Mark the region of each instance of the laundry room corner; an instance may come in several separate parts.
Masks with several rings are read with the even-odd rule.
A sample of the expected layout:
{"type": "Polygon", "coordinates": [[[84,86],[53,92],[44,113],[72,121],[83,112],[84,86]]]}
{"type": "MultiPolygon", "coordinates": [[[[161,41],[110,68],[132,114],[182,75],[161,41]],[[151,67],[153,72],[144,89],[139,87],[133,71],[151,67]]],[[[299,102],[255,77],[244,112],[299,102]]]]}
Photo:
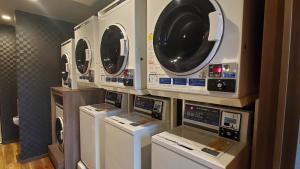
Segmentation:
{"type": "Polygon", "coordinates": [[[16,141],[19,137],[19,130],[17,126],[13,122],[13,117],[17,115],[17,90],[16,85],[17,87],[16,72],[16,63],[15,50],[16,44],[15,27],[8,25],[0,25],[0,104],[1,110],[0,108],[1,116],[0,114],[1,122],[1,143],[5,144],[16,141]]]}
{"type": "Polygon", "coordinates": [[[46,155],[48,152],[47,146],[51,143],[51,122],[50,99],[50,87],[60,85],[60,73],[55,70],[59,70],[60,43],[73,36],[73,24],[66,22],[32,14],[20,11],[16,11],[16,23],[15,27],[16,31],[16,46],[17,66],[18,96],[19,100],[20,134],[20,141],[21,149],[20,160],[24,162],[46,155]]]}

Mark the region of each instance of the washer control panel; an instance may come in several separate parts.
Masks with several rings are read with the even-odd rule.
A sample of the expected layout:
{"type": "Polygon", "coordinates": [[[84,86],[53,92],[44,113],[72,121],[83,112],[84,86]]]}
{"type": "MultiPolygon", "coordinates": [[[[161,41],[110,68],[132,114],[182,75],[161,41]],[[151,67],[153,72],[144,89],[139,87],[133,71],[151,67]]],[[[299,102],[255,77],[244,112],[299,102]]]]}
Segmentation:
{"type": "Polygon", "coordinates": [[[136,96],[135,102],[134,104],[134,108],[137,112],[150,116],[155,119],[162,120],[163,120],[163,110],[164,102],[161,100],[153,98],[148,97],[136,96]]]}
{"type": "Polygon", "coordinates": [[[184,104],[183,119],[183,124],[186,125],[217,134],[222,137],[237,141],[240,141],[241,137],[242,130],[242,126],[247,126],[249,119],[249,112],[241,110],[237,110],[232,108],[226,108],[203,104],[192,102],[187,102],[184,104]],[[244,124],[242,124],[244,117],[244,124]]]}
{"type": "Polygon", "coordinates": [[[124,94],[110,91],[107,91],[106,94],[105,98],[105,102],[113,105],[119,108],[121,108],[122,104],[123,95],[124,94]]]}

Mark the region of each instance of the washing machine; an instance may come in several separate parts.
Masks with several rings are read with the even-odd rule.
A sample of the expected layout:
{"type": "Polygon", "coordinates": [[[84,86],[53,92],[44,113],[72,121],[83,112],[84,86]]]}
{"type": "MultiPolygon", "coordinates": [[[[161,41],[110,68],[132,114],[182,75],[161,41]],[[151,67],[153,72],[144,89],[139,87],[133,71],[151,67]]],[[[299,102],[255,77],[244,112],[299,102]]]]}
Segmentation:
{"type": "Polygon", "coordinates": [[[152,137],[152,169],[180,169],[184,168],[193,169],[238,169],[249,168],[249,163],[251,126],[252,112],[221,107],[211,106],[204,104],[189,102],[185,102],[183,108],[183,125],[170,131],[163,132],[152,137]]]}
{"type": "Polygon", "coordinates": [[[98,58],[96,53],[95,50],[95,41],[96,43],[95,37],[98,37],[98,20],[96,16],[91,16],[91,17],[75,27],[74,29],[75,33],[75,61],[77,69],[76,73],[77,81],[79,87],[95,87],[95,77],[97,73],[96,64],[98,62],[98,58]]]}
{"type": "Polygon", "coordinates": [[[81,160],[78,164],[78,169],[104,169],[104,118],[107,117],[127,112],[128,106],[128,95],[123,93],[119,93],[110,91],[106,91],[105,103],[94,105],[84,106],[80,107],[80,138],[81,156],[81,160]]]}
{"type": "Polygon", "coordinates": [[[147,84],[148,88],[154,90],[161,90],[195,94],[207,95],[234,98],[239,98],[257,92],[257,78],[255,64],[256,57],[252,55],[255,50],[255,41],[250,37],[253,32],[253,25],[254,23],[251,12],[255,12],[251,7],[252,0],[241,0],[237,1],[221,0],[149,0],[147,4],[148,9],[147,22],[147,58],[148,66],[147,75],[148,79],[147,84]]]}
{"type": "Polygon", "coordinates": [[[64,125],[63,106],[58,104],[56,104],[56,113],[55,126],[55,130],[56,142],[61,152],[62,151],[63,153],[64,149],[64,125]]]}
{"type": "Polygon", "coordinates": [[[62,85],[64,87],[72,89],[76,89],[77,88],[76,71],[74,51],[74,39],[69,39],[69,40],[61,44],[61,56],[60,65],[61,69],[62,85]]]}
{"type": "Polygon", "coordinates": [[[168,129],[170,125],[169,121],[170,107],[170,103],[169,99],[159,98],[140,96],[136,96],[134,106],[134,112],[117,116],[112,116],[105,119],[105,169],[151,169],[151,136],[158,133],[168,129]]]}
{"type": "Polygon", "coordinates": [[[146,52],[146,12],[147,8],[146,0],[116,0],[98,13],[99,21],[99,26],[100,36],[98,48],[100,52],[100,75],[97,81],[101,86],[110,86],[135,90],[140,91],[146,88],[146,73],[147,69],[146,52]]]}

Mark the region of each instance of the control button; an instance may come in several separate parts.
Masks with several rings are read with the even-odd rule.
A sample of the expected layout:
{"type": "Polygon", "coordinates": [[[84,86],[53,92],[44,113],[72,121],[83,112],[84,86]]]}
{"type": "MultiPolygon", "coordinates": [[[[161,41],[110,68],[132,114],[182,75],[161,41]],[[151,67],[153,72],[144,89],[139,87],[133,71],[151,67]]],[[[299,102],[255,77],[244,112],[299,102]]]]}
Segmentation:
{"type": "Polygon", "coordinates": [[[226,134],[227,136],[231,136],[231,132],[227,132],[226,134]]]}
{"type": "Polygon", "coordinates": [[[226,86],[226,83],[221,81],[218,81],[217,83],[217,87],[219,90],[223,90],[226,86]]]}

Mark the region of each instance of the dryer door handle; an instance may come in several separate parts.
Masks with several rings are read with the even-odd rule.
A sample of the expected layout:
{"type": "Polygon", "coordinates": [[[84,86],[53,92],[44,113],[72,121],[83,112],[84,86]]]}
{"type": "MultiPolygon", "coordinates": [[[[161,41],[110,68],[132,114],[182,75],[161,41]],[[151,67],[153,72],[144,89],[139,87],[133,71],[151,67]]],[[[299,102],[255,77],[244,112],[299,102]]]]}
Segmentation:
{"type": "Polygon", "coordinates": [[[126,56],[128,52],[127,40],[123,39],[120,39],[120,56],[126,56]]]}
{"type": "Polygon", "coordinates": [[[92,53],[90,49],[85,49],[85,53],[86,59],[85,57],[86,61],[90,61],[92,56],[91,57],[92,53]]]}
{"type": "Polygon", "coordinates": [[[209,13],[210,29],[208,39],[208,41],[220,41],[222,37],[223,33],[224,25],[223,16],[221,12],[222,11],[216,11],[209,13]]]}
{"type": "Polygon", "coordinates": [[[66,63],[65,66],[65,71],[69,73],[70,71],[70,66],[69,68],[70,64],[68,63],[66,63]]]}

